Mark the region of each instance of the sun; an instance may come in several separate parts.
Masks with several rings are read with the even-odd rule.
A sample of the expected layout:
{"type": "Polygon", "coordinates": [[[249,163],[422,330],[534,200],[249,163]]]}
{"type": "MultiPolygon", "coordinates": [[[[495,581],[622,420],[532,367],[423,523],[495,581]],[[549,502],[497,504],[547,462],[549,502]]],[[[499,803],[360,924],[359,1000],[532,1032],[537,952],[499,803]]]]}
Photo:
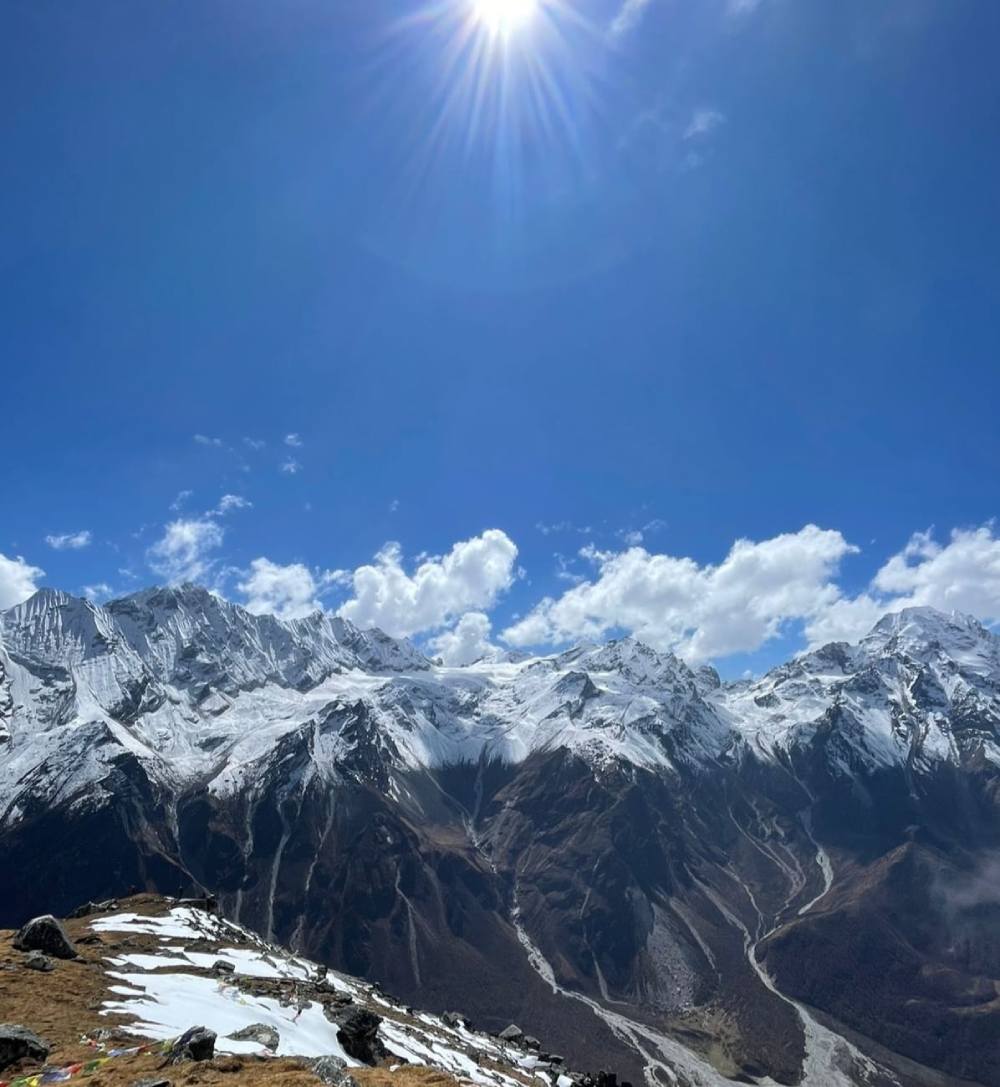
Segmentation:
{"type": "Polygon", "coordinates": [[[529,23],[539,7],[539,0],[470,0],[473,16],[480,25],[492,35],[507,37],[523,28],[529,23]]]}

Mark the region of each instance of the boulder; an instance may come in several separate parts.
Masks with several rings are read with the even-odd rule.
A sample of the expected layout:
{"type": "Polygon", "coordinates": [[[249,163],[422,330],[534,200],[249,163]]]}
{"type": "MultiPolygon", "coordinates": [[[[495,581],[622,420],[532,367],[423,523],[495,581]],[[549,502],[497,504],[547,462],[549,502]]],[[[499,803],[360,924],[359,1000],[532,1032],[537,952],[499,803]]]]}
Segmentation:
{"type": "Polygon", "coordinates": [[[231,976],[235,974],[235,965],[223,959],[220,959],[215,961],[212,967],[212,973],[218,976],[231,976]]]}
{"type": "Polygon", "coordinates": [[[447,1012],[442,1014],[441,1018],[445,1025],[455,1028],[463,1026],[465,1022],[464,1018],[459,1013],[453,1012],[447,1012]]]}
{"type": "Polygon", "coordinates": [[[29,1029],[21,1025],[13,1024],[0,1024],[0,1070],[24,1059],[41,1062],[46,1061],[51,1047],[29,1029]]]}
{"type": "Polygon", "coordinates": [[[172,1087],[171,1081],[164,1078],[143,1078],[132,1084],[131,1087],[172,1087]]]}
{"type": "Polygon", "coordinates": [[[327,1055],[310,1059],[305,1062],[307,1066],[322,1082],[330,1087],[358,1087],[357,1081],[348,1072],[344,1063],[341,1059],[332,1055],[327,1055]]]}
{"type": "Polygon", "coordinates": [[[51,915],[43,915],[27,922],[14,937],[13,946],[16,950],[27,951],[37,950],[60,959],[73,959],[77,957],[75,949],[59,921],[51,915]]]}
{"type": "Polygon", "coordinates": [[[253,1041],[263,1046],[272,1052],[277,1050],[280,1040],[279,1031],[272,1026],[255,1022],[226,1036],[232,1040],[253,1041]]]}
{"type": "Polygon", "coordinates": [[[525,1035],[522,1040],[525,1047],[531,1050],[537,1051],[540,1050],[541,1044],[539,1040],[533,1036],[525,1035]]]}
{"type": "Polygon", "coordinates": [[[30,951],[25,956],[23,964],[27,968],[43,972],[48,972],[54,970],[54,963],[50,958],[39,951],[30,951]]]}
{"type": "Polygon", "coordinates": [[[519,1041],[523,1036],[523,1032],[516,1024],[512,1024],[499,1033],[498,1037],[502,1040],[512,1042],[519,1041]]]}
{"type": "Polygon", "coordinates": [[[365,1064],[374,1066],[387,1053],[378,1036],[381,1017],[366,1009],[358,1007],[349,1007],[334,1020],[338,1025],[337,1038],[346,1054],[365,1064]]]}
{"type": "Polygon", "coordinates": [[[167,1054],[167,1063],[178,1063],[184,1060],[204,1061],[209,1060],[214,1056],[214,1048],[217,1035],[213,1030],[200,1026],[187,1029],[176,1041],[167,1054]]]}

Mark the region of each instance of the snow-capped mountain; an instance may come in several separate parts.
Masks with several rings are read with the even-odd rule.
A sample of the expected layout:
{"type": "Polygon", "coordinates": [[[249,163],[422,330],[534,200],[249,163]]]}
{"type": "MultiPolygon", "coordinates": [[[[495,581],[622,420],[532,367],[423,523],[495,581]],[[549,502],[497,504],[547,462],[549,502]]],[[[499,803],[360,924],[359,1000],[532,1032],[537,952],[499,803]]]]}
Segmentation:
{"type": "Polygon", "coordinates": [[[1000,840],[1000,639],[967,617],[914,608],[882,619],[858,645],[833,644],[798,657],[755,681],[730,683],[630,638],[544,657],[485,660],[460,669],[433,663],[410,644],[320,613],[292,622],[252,614],[195,586],[145,591],[103,606],[47,589],[0,615],[0,863],[11,876],[5,919],[141,886],[172,892],[207,886],[234,919],[430,1006],[460,1005],[505,1025],[528,1000],[585,1065],[601,1050],[655,1082],[665,1066],[698,1084],[743,1079],[824,1084],[892,1081],[890,1074],[814,1018],[799,999],[911,1060],[975,1082],[1000,1083],[983,1053],[1000,1059],[1000,1010],[972,997],[1000,975],[1000,953],[965,963],[955,933],[969,930],[1000,948],[1000,922],[970,889],[956,898],[941,887],[978,887],[1000,840]],[[873,954],[856,923],[860,914],[896,956],[860,1008],[831,965],[873,954]],[[829,979],[802,975],[795,964],[830,951],[829,979]],[[911,1030],[901,995],[937,1030],[911,1030]],[[974,1046],[941,1041],[948,1030],[964,1031],[974,1046]],[[903,896],[923,902],[918,915],[898,911],[903,896]]]}

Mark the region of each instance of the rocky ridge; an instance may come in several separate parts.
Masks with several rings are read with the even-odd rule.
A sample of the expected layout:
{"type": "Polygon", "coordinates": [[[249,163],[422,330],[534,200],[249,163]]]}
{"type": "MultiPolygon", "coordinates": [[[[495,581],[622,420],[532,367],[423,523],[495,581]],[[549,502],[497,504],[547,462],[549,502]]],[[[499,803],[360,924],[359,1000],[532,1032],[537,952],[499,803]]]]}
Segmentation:
{"type": "Polygon", "coordinates": [[[1000,640],[972,619],[917,608],[884,618],[859,644],[821,646],[752,681],[730,683],[630,638],[538,658],[486,660],[464,668],[442,668],[408,645],[321,615],[291,623],[255,616],[194,587],[143,592],[103,608],[48,590],[0,616],[0,864],[9,877],[6,922],[137,888],[217,894],[225,917],[327,965],[383,983],[407,1001],[443,1012],[458,1005],[492,1031],[526,1018],[561,1052],[587,1068],[609,1063],[632,1082],[839,1084],[1000,1084],[997,858],[1000,854],[1000,640]]]}
{"type": "Polygon", "coordinates": [[[367,1087],[388,1082],[404,1087],[436,1071],[438,1083],[464,1083],[487,1087],[616,1087],[616,1076],[602,1071],[595,1076],[568,1072],[562,1057],[542,1052],[540,1043],[512,1025],[495,1037],[473,1030],[461,1014],[431,1015],[401,1004],[377,987],[343,975],[290,953],[219,917],[211,900],[169,900],[143,894],[126,900],[83,905],[65,925],[50,915],[36,918],[16,932],[0,933],[0,996],[6,1011],[24,1021],[0,1027],[0,1076],[6,1087],[30,1087],[36,1075],[46,1084],[100,1072],[102,1080],[136,1080],[151,1069],[167,1079],[177,1073],[188,1083],[204,1081],[187,1066],[205,1063],[204,1075],[221,1072],[227,1082],[238,1084],[263,1062],[278,1074],[295,1068],[297,1082],[324,1082],[339,1087],[367,1087]],[[44,981],[27,974],[30,956],[48,952],[58,957],[44,981]]]}

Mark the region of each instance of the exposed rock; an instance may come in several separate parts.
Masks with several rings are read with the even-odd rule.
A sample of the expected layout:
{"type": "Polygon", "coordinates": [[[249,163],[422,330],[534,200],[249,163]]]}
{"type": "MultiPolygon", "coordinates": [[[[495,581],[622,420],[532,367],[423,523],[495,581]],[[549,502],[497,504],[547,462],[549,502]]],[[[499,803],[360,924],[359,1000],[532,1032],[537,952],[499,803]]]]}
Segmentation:
{"type": "Polygon", "coordinates": [[[503,1040],[512,1042],[519,1041],[524,1035],[522,1030],[515,1024],[512,1024],[499,1033],[498,1037],[503,1040]]]}
{"type": "Polygon", "coordinates": [[[214,1056],[215,1041],[217,1036],[215,1032],[202,1026],[188,1028],[177,1040],[167,1054],[167,1063],[178,1063],[184,1060],[204,1061],[209,1060],[214,1056]]]}
{"type": "Polygon", "coordinates": [[[463,1026],[465,1022],[464,1017],[455,1012],[445,1012],[441,1017],[443,1022],[447,1025],[456,1028],[463,1026]]]}
{"type": "Polygon", "coordinates": [[[172,1087],[170,1079],[150,1077],[138,1080],[131,1087],[172,1087]]]}
{"type": "Polygon", "coordinates": [[[12,943],[15,949],[25,951],[37,950],[57,958],[70,959],[76,958],[77,954],[73,945],[59,921],[51,915],[43,915],[30,920],[18,931],[12,943]]]}
{"type": "Polygon", "coordinates": [[[337,1057],[330,1055],[326,1055],[306,1061],[307,1067],[325,1084],[335,1087],[359,1087],[358,1083],[347,1070],[344,1062],[337,1057]]]}
{"type": "Polygon", "coordinates": [[[278,1030],[267,1024],[253,1023],[226,1036],[232,1040],[254,1041],[262,1045],[272,1052],[277,1050],[280,1040],[280,1036],[278,1030]]]}
{"type": "Polygon", "coordinates": [[[223,959],[220,959],[215,961],[212,967],[212,973],[218,976],[231,976],[235,974],[235,965],[223,959]]]}
{"type": "Polygon", "coordinates": [[[54,970],[54,964],[50,958],[39,951],[30,951],[25,956],[23,964],[26,968],[44,972],[48,972],[54,970]]]}
{"type": "Polygon", "coordinates": [[[89,901],[79,906],[68,914],[67,916],[74,919],[85,917],[97,912],[107,912],[118,908],[118,904],[116,900],[111,899],[100,902],[89,901]]]}
{"type": "Polygon", "coordinates": [[[41,1062],[46,1060],[50,1050],[50,1046],[29,1029],[21,1025],[13,1024],[0,1024],[0,1070],[23,1059],[29,1059],[41,1062]]]}
{"type": "Polygon", "coordinates": [[[374,1065],[387,1054],[378,1036],[378,1029],[382,1018],[372,1012],[362,1008],[352,1007],[335,1019],[339,1027],[337,1034],[338,1040],[348,1055],[368,1065],[374,1065]]]}
{"type": "Polygon", "coordinates": [[[540,1050],[541,1042],[536,1038],[529,1035],[525,1035],[522,1040],[524,1046],[531,1050],[540,1050]]]}

